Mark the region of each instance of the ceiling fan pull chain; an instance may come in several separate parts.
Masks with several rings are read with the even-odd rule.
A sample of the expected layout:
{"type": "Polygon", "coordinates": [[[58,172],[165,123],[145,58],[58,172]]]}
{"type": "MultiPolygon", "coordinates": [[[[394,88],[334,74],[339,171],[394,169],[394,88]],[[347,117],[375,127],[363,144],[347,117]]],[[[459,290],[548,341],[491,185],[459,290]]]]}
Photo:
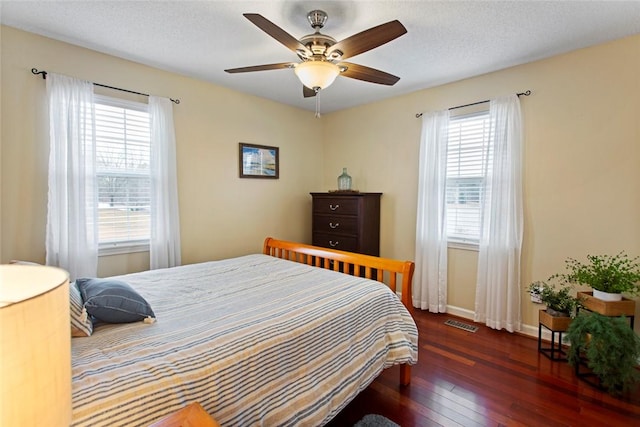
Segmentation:
{"type": "Polygon", "coordinates": [[[315,92],[316,92],[315,101],[315,118],[319,119],[321,117],[320,110],[320,88],[314,88],[315,92]]]}

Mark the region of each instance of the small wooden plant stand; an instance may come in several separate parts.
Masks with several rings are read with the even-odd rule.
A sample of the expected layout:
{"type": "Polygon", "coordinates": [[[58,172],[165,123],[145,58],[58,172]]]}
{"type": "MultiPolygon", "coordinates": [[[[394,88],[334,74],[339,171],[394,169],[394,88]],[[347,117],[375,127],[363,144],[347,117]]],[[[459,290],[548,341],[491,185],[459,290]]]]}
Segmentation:
{"type": "Polygon", "coordinates": [[[583,309],[601,314],[601,315],[613,317],[624,316],[630,320],[630,326],[633,330],[634,325],[635,309],[635,301],[630,299],[624,298],[620,301],[606,301],[593,297],[593,292],[578,292],[577,296],[581,301],[583,309]]]}
{"type": "Polygon", "coordinates": [[[552,316],[544,310],[540,310],[539,317],[538,351],[552,360],[566,360],[566,354],[562,347],[562,335],[568,328],[571,321],[571,318],[567,316],[552,316]],[[551,338],[550,347],[543,347],[542,342],[542,328],[543,326],[551,332],[551,338]],[[556,334],[558,334],[557,343],[556,340],[556,334]]]}
{"type": "MultiPolygon", "coordinates": [[[[635,301],[625,298],[620,301],[606,301],[593,297],[593,292],[578,292],[577,295],[580,300],[582,305],[582,309],[600,314],[604,316],[614,317],[623,316],[629,318],[631,330],[634,328],[635,308],[635,301]]],[[[601,383],[598,377],[589,369],[586,357],[579,355],[579,362],[575,366],[575,372],[576,376],[592,386],[602,389],[601,383]],[[581,370],[582,366],[587,370],[581,370]]]]}

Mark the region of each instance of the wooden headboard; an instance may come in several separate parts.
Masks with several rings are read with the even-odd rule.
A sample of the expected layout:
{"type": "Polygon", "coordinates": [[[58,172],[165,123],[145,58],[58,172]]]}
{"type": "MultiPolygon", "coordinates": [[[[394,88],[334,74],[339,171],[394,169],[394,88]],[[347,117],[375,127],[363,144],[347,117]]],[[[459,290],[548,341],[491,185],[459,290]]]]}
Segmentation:
{"type": "Polygon", "coordinates": [[[268,236],[264,241],[263,254],[302,263],[317,267],[348,273],[357,276],[376,280],[386,283],[394,293],[401,292],[401,302],[412,312],[411,295],[412,278],[415,266],[412,261],[402,261],[336,250],[287,241],[277,240],[268,236]]]}

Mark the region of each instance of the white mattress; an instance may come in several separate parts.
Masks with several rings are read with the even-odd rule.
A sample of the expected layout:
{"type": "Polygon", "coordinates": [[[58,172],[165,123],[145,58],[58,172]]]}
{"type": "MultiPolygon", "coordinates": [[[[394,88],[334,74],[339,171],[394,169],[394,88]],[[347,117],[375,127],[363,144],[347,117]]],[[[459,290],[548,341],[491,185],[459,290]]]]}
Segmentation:
{"type": "Polygon", "coordinates": [[[151,305],[157,317],[155,324],[139,323],[97,326],[92,337],[72,338],[73,400],[73,426],[145,426],[196,400],[223,426],[323,425],[332,418],[385,368],[395,364],[417,362],[417,329],[409,313],[387,286],[380,283],[263,255],[250,255],[237,258],[119,276],[135,288],[151,305]]]}

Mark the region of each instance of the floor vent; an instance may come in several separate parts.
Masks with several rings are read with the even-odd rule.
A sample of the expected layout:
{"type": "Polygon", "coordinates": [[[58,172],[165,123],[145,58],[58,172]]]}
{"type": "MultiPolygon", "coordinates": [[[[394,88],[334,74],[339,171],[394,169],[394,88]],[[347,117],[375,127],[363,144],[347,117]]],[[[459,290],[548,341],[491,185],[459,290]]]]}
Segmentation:
{"type": "Polygon", "coordinates": [[[472,332],[476,332],[478,329],[478,327],[469,324],[454,320],[450,319],[444,322],[447,326],[451,326],[467,331],[472,332]]]}

